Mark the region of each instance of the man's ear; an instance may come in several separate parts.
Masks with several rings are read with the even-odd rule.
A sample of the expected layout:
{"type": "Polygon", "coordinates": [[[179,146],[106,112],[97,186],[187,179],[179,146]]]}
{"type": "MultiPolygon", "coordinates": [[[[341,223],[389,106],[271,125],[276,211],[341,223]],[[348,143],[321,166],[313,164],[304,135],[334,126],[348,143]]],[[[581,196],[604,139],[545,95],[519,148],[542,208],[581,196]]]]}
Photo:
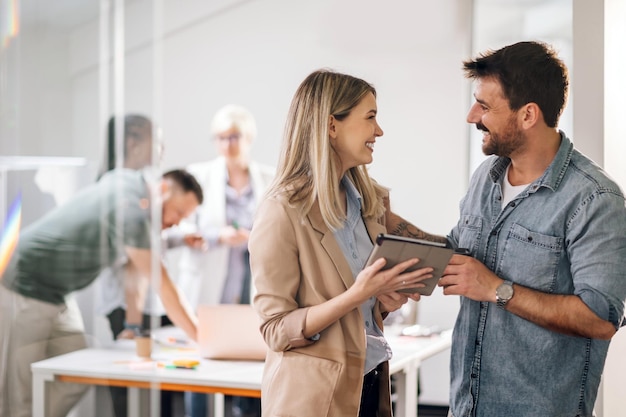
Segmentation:
{"type": "Polygon", "coordinates": [[[328,129],[330,138],[332,139],[336,139],[337,135],[337,127],[336,123],[337,121],[333,115],[329,115],[329,124],[328,129]]]}
{"type": "Polygon", "coordinates": [[[160,188],[161,196],[162,200],[166,200],[170,197],[172,190],[172,185],[168,179],[162,179],[160,184],[160,188]]]}
{"type": "Polygon", "coordinates": [[[529,129],[535,126],[539,121],[543,119],[543,116],[539,107],[536,103],[532,102],[522,107],[521,120],[522,118],[522,125],[524,129],[529,129]]]}

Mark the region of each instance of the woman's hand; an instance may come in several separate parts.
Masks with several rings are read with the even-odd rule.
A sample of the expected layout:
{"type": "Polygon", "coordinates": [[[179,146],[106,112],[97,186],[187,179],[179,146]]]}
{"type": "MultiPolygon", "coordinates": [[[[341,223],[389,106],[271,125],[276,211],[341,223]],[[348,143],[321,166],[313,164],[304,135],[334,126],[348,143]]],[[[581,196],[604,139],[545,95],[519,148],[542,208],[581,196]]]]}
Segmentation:
{"type": "MultiPolygon", "coordinates": [[[[382,270],[386,263],[386,259],[380,258],[371,265],[363,269],[358,275],[354,286],[357,291],[362,291],[364,296],[364,300],[372,296],[388,295],[396,292],[401,289],[414,288],[420,288],[426,286],[420,282],[432,277],[433,268],[428,267],[406,272],[407,269],[419,262],[417,258],[411,259],[398,264],[395,266],[386,270],[382,270]]],[[[404,299],[401,305],[405,303],[409,298],[419,301],[419,293],[405,295],[401,293],[400,295],[387,297],[385,301],[392,305],[404,299]]]]}
{"type": "Polygon", "coordinates": [[[417,292],[410,293],[390,292],[392,293],[381,294],[377,296],[382,305],[381,312],[392,312],[398,309],[403,305],[410,299],[411,299],[417,302],[421,299],[421,294],[417,292]]]}
{"type": "Polygon", "coordinates": [[[250,230],[242,228],[231,226],[227,226],[221,229],[218,242],[223,245],[234,247],[243,245],[247,243],[250,235],[250,230]]]}

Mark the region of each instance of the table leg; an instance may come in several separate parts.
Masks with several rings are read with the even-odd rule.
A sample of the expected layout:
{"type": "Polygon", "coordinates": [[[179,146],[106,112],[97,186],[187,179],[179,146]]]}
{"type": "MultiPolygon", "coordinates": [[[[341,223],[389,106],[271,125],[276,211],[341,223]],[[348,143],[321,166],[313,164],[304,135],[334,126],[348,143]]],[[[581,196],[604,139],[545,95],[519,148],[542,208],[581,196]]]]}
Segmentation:
{"type": "Polygon", "coordinates": [[[128,387],[127,410],[127,416],[140,416],[140,389],[136,387],[128,387]]]}
{"type": "Polygon", "coordinates": [[[415,363],[405,370],[406,374],[405,394],[406,398],[406,417],[417,417],[418,398],[418,392],[417,388],[418,384],[418,372],[419,364],[415,363]]]}
{"type": "Polygon", "coordinates": [[[417,417],[417,386],[418,370],[419,364],[411,364],[406,367],[400,372],[395,373],[396,391],[397,398],[396,402],[395,415],[399,417],[417,417]]]}
{"type": "Polygon", "coordinates": [[[32,396],[32,407],[33,417],[46,417],[46,382],[53,381],[55,376],[49,374],[45,374],[33,373],[32,396]]]}
{"type": "Polygon", "coordinates": [[[214,409],[214,417],[224,417],[224,411],[225,413],[224,406],[225,398],[224,394],[219,393],[215,393],[217,394],[214,394],[214,403],[213,401],[214,409]]]}

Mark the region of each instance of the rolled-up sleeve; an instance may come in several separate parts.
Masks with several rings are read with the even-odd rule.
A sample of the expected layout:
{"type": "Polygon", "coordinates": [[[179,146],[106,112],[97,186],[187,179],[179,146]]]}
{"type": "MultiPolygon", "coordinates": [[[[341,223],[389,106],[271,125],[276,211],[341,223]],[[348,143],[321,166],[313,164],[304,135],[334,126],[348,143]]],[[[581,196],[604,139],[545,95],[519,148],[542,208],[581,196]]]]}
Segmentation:
{"type": "Polygon", "coordinates": [[[626,298],[626,211],[623,198],[619,193],[607,191],[596,195],[583,203],[570,225],[568,252],[570,259],[575,292],[592,311],[601,318],[611,322],[617,329],[620,325],[624,314],[624,305],[626,298]]]}
{"type": "Polygon", "coordinates": [[[312,344],[316,340],[305,338],[303,334],[308,308],[299,306],[296,299],[302,274],[299,265],[299,252],[295,228],[299,226],[299,219],[291,217],[281,202],[270,198],[261,203],[256,215],[249,242],[251,272],[256,291],[253,303],[254,307],[261,319],[261,332],[268,347],[275,351],[283,351],[312,344]]]}

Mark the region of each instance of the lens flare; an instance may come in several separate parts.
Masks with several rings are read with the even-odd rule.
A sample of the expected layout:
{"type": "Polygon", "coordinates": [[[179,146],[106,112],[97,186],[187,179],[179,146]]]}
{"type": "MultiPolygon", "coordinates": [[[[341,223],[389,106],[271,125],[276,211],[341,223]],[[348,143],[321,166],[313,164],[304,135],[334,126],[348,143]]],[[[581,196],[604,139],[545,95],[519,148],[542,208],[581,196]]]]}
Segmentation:
{"type": "Polygon", "coordinates": [[[18,35],[19,31],[19,25],[18,0],[0,0],[0,38],[2,43],[2,47],[6,49],[9,45],[10,41],[18,35]]]}
{"type": "Polygon", "coordinates": [[[18,243],[19,232],[21,223],[21,196],[19,193],[13,201],[7,213],[7,214],[0,237],[0,278],[3,274],[18,243]]]}

